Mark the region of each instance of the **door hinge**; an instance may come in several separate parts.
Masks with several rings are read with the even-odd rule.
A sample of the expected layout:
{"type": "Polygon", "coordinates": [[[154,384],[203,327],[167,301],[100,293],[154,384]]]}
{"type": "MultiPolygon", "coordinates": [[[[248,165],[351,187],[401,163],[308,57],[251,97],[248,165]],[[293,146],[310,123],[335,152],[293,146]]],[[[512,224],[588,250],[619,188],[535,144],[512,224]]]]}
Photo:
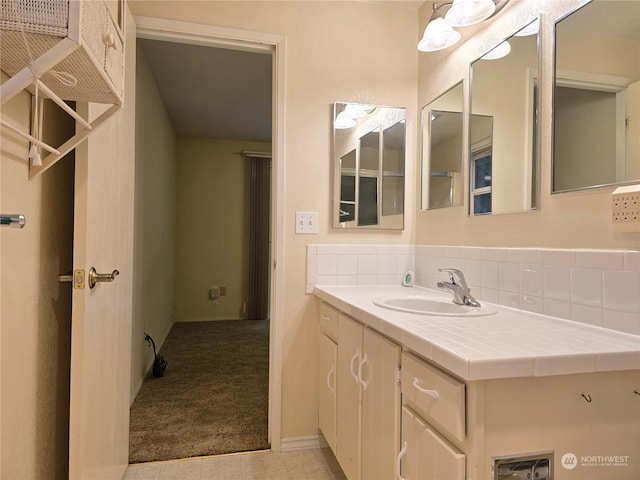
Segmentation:
{"type": "Polygon", "coordinates": [[[401,369],[402,368],[398,367],[395,372],[395,379],[398,384],[401,382],[401,369]]]}

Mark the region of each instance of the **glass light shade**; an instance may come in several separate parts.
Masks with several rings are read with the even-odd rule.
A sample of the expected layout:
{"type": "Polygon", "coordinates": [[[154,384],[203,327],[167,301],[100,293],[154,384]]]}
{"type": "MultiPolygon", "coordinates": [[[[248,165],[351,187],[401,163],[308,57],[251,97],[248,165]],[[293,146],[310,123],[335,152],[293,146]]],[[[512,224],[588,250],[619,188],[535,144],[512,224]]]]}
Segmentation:
{"type": "Polygon", "coordinates": [[[423,37],[418,44],[418,50],[425,52],[438,51],[449,47],[458,42],[461,38],[461,34],[453,29],[443,18],[440,17],[430,21],[425,30],[423,37]]]}
{"type": "Polygon", "coordinates": [[[488,18],[494,13],[496,6],[493,0],[454,0],[452,5],[445,15],[445,19],[447,23],[454,27],[464,27],[476,24],[488,18]]]}
{"type": "Polygon", "coordinates": [[[338,114],[334,122],[334,128],[339,129],[346,129],[354,127],[356,125],[356,121],[346,113],[343,111],[338,114]]]}

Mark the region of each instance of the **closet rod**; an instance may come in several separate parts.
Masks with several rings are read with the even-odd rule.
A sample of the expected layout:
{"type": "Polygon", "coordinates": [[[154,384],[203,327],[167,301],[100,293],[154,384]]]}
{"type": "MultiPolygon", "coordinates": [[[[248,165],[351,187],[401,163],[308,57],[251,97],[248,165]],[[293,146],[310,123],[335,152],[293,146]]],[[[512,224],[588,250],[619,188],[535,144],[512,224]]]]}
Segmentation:
{"type": "Polygon", "coordinates": [[[16,228],[23,228],[26,223],[25,216],[21,214],[0,214],[0,225],[4,226],[8,226],[16,228]]]}
{"type": "Polygon", "coordinates": [[[54,154],[58,155],[61,153],[56,149],[29,134],[26,133],[2,119],[0,119],[0,124],[5,127],[17,134],[25,138],[34,144],[54,154]]]}
{"type": "Polygon", "coordinates": [[[249,151],[243,150],[239,152],[233,152],[235,153],[244,156],[260,158],[272,158],[272,154],[269,152],[265,152],[249,151]]]}

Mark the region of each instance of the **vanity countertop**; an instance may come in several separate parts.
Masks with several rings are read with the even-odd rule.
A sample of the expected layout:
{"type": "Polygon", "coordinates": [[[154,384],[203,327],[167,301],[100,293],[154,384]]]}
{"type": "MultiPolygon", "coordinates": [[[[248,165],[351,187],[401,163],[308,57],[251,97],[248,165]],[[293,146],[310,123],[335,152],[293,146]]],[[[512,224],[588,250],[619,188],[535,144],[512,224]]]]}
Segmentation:
{"type": "Polygon", "coordinates": [[[392,310],[375,305],[373,300],[395,296],[423,295],[450,301],[451,295],[439,291],[418,287],[386,286],[315,286],[314,293],[317,297],[355,319],[467,381],[517,377],[532,377],[625,370],[640,370],[640,336],[497,305],[490,305],[498,312],[488,316],[466,317],[422,315],[392,310]]]}

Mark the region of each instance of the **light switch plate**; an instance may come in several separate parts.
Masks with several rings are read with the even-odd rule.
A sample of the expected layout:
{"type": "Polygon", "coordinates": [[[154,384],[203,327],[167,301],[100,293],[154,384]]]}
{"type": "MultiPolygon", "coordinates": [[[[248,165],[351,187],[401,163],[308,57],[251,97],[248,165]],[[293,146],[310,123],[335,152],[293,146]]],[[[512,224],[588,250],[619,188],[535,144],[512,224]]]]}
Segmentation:
{"type": "Polygon", "coordinates": [[[318,229],[317,225],[318,221],[318,212],[308,212],[296,211],[296,234],[318,234],[318,229]]]}

